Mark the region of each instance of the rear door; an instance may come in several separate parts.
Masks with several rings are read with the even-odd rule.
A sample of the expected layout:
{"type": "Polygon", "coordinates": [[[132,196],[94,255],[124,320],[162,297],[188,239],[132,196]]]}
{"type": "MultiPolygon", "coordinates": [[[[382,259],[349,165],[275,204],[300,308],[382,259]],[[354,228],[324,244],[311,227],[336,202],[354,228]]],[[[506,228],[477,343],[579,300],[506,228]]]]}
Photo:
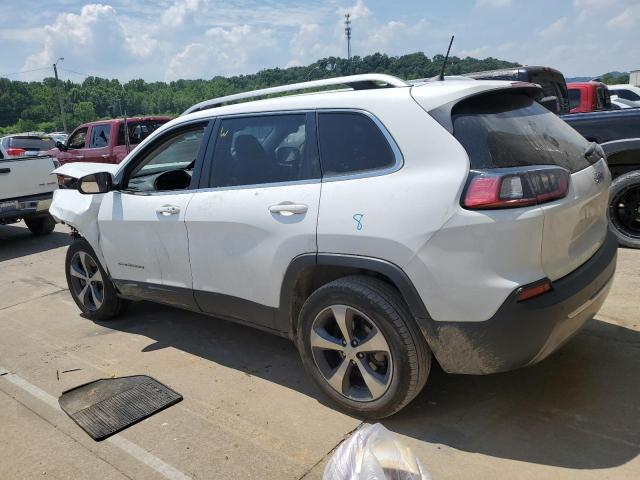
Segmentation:
{"type": "Polygon", "coordinates": [[[220,119],[214,130],[207,155],[211,162],[205,189],[198,190],[189,205],[186,218],[195,297],[201,309],[210,313],[232,317],[270,328],[285,329],[276,325],[272,311],[279,306],[282,281],[289,264],[298,255],[317,252],[316,231],[321,186],[315,135],[315,122],[312,114],[303,112],[232,117],[220,119]]]}
{"type": "Polygon", "coordinates": [[[96,124],[91,125],[89,132],[89,137],[88,148],[79,150],[76,154],[84,156],[84,161],[102,163],[111,163],[111,146],[112,124],[110,123],[96,124]]]}

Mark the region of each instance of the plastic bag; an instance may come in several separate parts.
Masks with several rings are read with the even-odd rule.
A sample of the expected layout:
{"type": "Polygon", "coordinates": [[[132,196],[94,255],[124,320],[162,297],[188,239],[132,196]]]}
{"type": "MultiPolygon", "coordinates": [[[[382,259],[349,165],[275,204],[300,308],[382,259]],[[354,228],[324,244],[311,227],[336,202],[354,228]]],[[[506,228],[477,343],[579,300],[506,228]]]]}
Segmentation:
{"type": "Polygon", "coordinates": [[[373,425],[367,425],[357,430],[337,448],[324,470],[323,480],[432,480],[427,471],[412,451],[398,440],[397,436],[378,423],[373,425]]]}

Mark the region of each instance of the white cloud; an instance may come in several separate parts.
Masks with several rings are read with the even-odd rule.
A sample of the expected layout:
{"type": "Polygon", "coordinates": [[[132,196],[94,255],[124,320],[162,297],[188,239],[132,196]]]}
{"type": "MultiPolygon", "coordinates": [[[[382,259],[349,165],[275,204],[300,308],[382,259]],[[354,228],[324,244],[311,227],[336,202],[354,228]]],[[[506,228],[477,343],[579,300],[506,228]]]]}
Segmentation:
{"type": "Polygon", "coordinates": [[[115,9],[109,5],[95,4],[87,4],[81,9],[79,14],[70,13],[60,14],[54,23],[43,28],[43,44],[41,50],[27,57],[23,66],[24,70],[50,65],[59,57],[65,57],[65,65],[81,65],[83,70],[90,74],[107,75],[114,65],[141,56],[149,55],[155,43],[148,37],[145,42],[138,42],[136,38],[128,35],[118,17],[115,9]]]}
{"type": "Polygon", "coordinates": [[[195,13],[202,6],[200,0],[176,0],[171,7],[170,7],[162,14],[161,21],[163,25],[170,27],[175,27],[183,25],[187,17],[195,13]]]}
{"type": "Polygon", "coordinates": [[[567,17],[562,17],[557,20],[539,32],[539,36],[546,37],[559,34],[564,33],[565,28],[567,23],[567,17]]]}
{"type": "Polygon", "coordinates": [[[504,7],[510,5],[512,2],[512,0],[477,0],[476,2],[476,6],[477,8],[486,7],[504,7]]]}
{"type": "Polygon", "coordinates": [[[166,71],[165,78],[171,80],[182,78],[211,78],[217,75],[228,75],[253,73],[261,68],[265,64],[265,60],[271,56],[276,45],[273,29],[257,29],[248,25],[243,25],[227,29],[216,27],[208,30],[205,34],[204,42],[190,43],[172,58],[166,71]]]}
{"type": "Polygon", "coordinates": [[[613,18],[606,23],[607,27],[618,28],[629,28],[634,27],[637,29],[640,24],[640,4],[637,5],[629,6],[618,15],[613,18]]]}

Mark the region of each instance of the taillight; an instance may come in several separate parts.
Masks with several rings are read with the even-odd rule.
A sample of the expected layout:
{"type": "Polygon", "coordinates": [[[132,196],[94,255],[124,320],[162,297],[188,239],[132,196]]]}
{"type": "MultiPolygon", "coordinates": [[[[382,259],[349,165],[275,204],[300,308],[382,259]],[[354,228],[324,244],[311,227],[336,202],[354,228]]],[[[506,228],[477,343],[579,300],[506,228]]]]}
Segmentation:
{"type": "Polygon", "coordinates": [[[566,169],[559,167],[519,167],[485,170],[471,170],[462,199],[462,207],[469,209],[492,209],[521,207],[539,204],[565,197],[568,192],[570,174],[566,169]]]}
{"type": "Polygon", "coordinates": [[[19,148],[8,148],[6,151],[8,155],[13,156],[21,156],[25,155],[26,151],[25,149],[19,148]]]}

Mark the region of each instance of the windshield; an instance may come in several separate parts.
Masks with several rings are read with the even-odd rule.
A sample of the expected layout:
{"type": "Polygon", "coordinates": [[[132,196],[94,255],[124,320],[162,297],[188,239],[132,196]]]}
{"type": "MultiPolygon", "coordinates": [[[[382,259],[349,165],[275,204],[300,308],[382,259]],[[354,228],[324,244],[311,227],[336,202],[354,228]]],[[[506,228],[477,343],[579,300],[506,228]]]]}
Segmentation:
{"type": "Polygon", "coordinates": [[[590,162],[583,156],[589,145],[583,137],[561,119],[537,103],[527,95],[519,92],[503,92],[474,97],[455,106],[452,112],[454,135],[467,151],[473,169],[481,169],[511,167],[533,165],[558,165],[574,172],[590,166],[590,162]]]}

